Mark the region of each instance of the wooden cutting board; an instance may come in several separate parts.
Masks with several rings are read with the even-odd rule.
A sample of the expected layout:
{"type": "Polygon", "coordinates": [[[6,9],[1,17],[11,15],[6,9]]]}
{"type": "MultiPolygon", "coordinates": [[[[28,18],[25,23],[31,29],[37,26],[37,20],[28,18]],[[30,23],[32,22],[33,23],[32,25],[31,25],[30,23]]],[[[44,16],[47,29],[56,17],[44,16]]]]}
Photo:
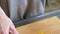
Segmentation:
{"type": "Polygon", "coordinates": [[[60,34],[60,19],[59,21],[58,17],[54,16],[55,17],[51,17],[40,21],[34,22],[30,24],[19,27],[16,28],[19,33],[22,34],[60,34]]]}

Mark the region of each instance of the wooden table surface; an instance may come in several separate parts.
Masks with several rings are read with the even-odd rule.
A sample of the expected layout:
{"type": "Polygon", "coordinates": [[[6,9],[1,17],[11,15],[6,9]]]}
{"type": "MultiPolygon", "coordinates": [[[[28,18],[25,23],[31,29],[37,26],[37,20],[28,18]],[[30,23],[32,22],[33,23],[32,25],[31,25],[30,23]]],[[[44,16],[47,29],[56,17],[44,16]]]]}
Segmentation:
{"type": "Polygon", "coordinates": [[[19,33],[22,34],[60,34],[60,19],[59,21],[58,17],[54,16],[55,17],[48,18],[40,21],[34,22],[30,24],[22,26],[16,28],[19,33]]]}

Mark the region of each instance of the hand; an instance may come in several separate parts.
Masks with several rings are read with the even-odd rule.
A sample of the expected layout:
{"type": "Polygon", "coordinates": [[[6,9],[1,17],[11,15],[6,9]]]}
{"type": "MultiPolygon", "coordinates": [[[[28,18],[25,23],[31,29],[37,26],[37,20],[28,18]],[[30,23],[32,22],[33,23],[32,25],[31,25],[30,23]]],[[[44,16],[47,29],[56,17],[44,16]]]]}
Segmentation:
{"type": "Polygon", "coordinates": [[[15,27],[12,22],[5,14],[1,8],[0,6],[0,34],[18,34],[18,33],[15,28],[15,27]]]}

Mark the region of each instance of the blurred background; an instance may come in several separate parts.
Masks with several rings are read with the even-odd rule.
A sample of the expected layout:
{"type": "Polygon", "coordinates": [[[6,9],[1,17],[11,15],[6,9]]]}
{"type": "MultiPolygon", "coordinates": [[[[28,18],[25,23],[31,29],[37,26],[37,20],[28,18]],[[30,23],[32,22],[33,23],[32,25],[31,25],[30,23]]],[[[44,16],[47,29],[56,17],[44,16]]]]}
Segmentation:
{"type": "MultiPolygon", "coordinates": [[[[60,0],[41,0],[42,3],[44,8],[44,14],[47,13],[51,12],[55,10],[60,10],[60,0]]],[[[0,5],[5,12],[8,17],[10,17],[10,16],[9,10],[10,12],[9,8],[10,10],[9,6],[9,2],[8,1],[10,0],[0,0],[0,5]]]]}
{"type": "Polygon", "coordinates": [[[54,10],[60,9],[60,0],[47,0],[46,5],[45,12],[48,12],[54,10]]]}

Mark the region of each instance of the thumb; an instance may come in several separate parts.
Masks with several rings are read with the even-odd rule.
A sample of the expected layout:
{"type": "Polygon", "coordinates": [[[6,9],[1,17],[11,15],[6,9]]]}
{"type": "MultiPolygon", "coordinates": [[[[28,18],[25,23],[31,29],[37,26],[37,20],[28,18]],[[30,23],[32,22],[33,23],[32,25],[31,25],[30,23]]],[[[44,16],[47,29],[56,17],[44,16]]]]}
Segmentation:
{"type": "Polygon", "coordinates": [[[15,28],[16,27],[12,26],[10,28],[10,33],[13,34],[18,34],[18,33],[15,28]]]}

